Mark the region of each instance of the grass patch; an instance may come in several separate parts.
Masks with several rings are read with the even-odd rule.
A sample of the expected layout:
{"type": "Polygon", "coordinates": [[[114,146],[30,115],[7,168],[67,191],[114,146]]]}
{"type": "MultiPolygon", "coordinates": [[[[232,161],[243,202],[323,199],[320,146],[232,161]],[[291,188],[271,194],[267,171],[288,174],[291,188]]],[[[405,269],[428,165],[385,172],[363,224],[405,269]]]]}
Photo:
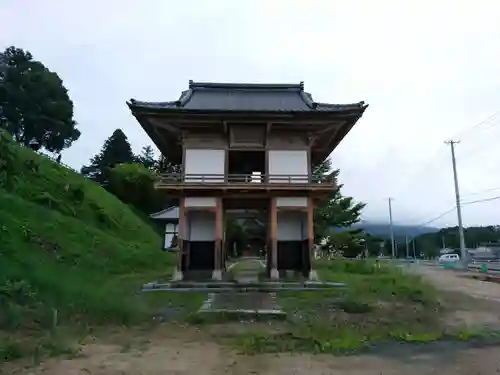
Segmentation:
{"type": "Polygon", "coordinates": [[[242,353],[249,354],[293,352],[307,352],[319,354],[323,353],[337,355],[359,354],[365,351],[379,347],[391,347],[396,344],[426,344],[442,342],[474,342],[478,344],[491,344],[496,345],[500,344],[500,334],[487,331],[474,331],[464,330],[452,333],[438,332],[416,333],[412,334],[395,331],[382,336],[370,336],[346,327],[335,332],[337,336],[322,337],[315,333],[306,330],[272,334],[261,331],[249,332],[233,336],[233,343],[242,353]]]}
{"type": "Polygon", "coordinates": [[[138,293],[142,284],[170,275],[176,262],[175,255],[160,251],[162,239],[153,226],[114,196],[92,181],[27,149],[13,144],[9,150],[15,173],[6,180],[4,171],[0,181],[11,181],[0,186],[0,319],[0,352],[4,359],[13,359],[31,352],[44,354],[61,352],[58,338],[45,336],[56,327],[85,327],[142,324],[157,316],[159,311],[178,310],[176,317],[189,313],[201,305],[204,296],[173,293],[161,293],[154,296],[138,293]],[[33,347],[23,342],[22,335],[42,337],[39,346],[33,347]]]}
{"type": "Polygon", "coordinates": [[[81,336],[76,333],[65,328],[55,329],[47,333],[37,332],[28,338],[18,333],[11,333],[6,335],[5,332],[0,336],[0,360],[7,362],[16,360],[27,357],[32,359],[32,364],[36,365],[40,364],[43,358],[57,356],[64,356],[70,358],[78,356],[80,352],[80,340],[81,336]]]}
{"type": "Polygon", "coordinates": [[[236,260],[228,271],[228,276],[232,279],[237,279],[240,275],[244,275],[249,273],[252,274],[258,274],[266,271],[265,269],[259,260],[247,259],[240,261],[236,259],[236,260]]]}
{"type": "Polygon", "coordinates": [[[314,292],[281,292],[277,294],[279,303],[287,314],[286,332],[277,334],[257,333],[246,333],[235,336],[235,343],[242,350],[250,353],[272,351],[304,351],[338,353],[361,349],[372,343],[388,340],[410,342],[426,342],[438,340],[451,335],[445,328],[441,320],[442,307],[438,301],[438,294],[436,290],[417,276],[406,274],[394,266],[368,261],[333,260],[319,262],[314,266],[323,281],[343,282],[347,287],[314,292]]]}

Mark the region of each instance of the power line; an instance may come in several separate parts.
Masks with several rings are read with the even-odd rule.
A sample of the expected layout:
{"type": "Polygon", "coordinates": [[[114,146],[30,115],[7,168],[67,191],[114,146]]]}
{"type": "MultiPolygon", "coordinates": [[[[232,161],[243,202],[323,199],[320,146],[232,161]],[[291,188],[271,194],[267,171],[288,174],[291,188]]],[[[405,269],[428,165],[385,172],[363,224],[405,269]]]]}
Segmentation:
{"type": "Polygon", "coordinates": [[[453,207],[443,212],[437,216],[432,219],[417,226],[418,228],[423,227],[432,223],[438,220],[456,209],[456,206],[453,206],[453,207]]]}
{"type": "Polygon", "coordinates": [[[491,201],[500,199],[500,196],[493,196],[495,197],[491,197],[477,200],[465,202],[462,203],[462,205],[467,205],[474,204],[478,203],[491,201]]]}
{"type": "Polygon", "coordinates": [[[476,124],[457,133],[453,136],[450,138],[458,138],[463,135],[469,132],[477,129],[490,122],[498,116],[500,115],[500,110],[491,115],[487,118],[476,124]]]}
{"type": "MultiPolygon", "coordinates": [[[[482,154],[483,151],[488,150],[488,147],[485,147],[485,143],[487,146],[496,141],[497,137],[494,135],[489,134],[488,140],[484,140],[478,143],[479,144],[469,143],[469,139],[465,138],[464,141],[464,145],[466,145],[465,152],[462,153],[462,156],[467,155],[467,156],[473,153],[477,156],[478,155],[482,154]],[[469,147],[470,144],[473,147],[469,147]]],[[[494,123],[495,126],[500,124],[500,119],[494,123]]],[[[494,126],[493,125],[488,127],[489,128],[493,128],[494,126]]]]}
{"type": "MultiPolygon", "coordinates": [[[[425,161],[425,163],[421,169],[417,170],[417,172],[408,178],[401,186],[395,195],[396,197],[403,191],[407,189],[408,185],[418,177],[420,177],[422,174],[430,169],[429,167],[436,167],[435,159],[441,154],[443,148],[439,146],[430,158],[425,161]]],[[[500,114],[500,109],[485,119],[478,123],[457,133],[451,138],[455,139],[460,137],[472,131],[482,127],[487,124],[491,125],[486,128],[490,128],[494,126],[500,124],[500,118],[496,121],[492,123],[500,114]]],[[[475,147],[473,150],[469,150],[466,154],[468,154],[476,149],[475,147]]]]}
{"type": "MultiPolygon", "coordinates": [[[[452,212],[456,209],[456,206],[454,206],[449,209],[441,213],[437,216],[430,220],[418,225],[417,228],[423,227],[432,223],[452,212]]],[[[461,206],[491,201],[500,199],[500,196],[493,196],[495,197],[491,197],[472,201],[461,202],[461,206]]]]}
{"type": "Polygon", "coordinates": [[[464,195],[467,197],[478,195],[489,192],[496,191],[500,190],[500,187],[496,187],[492,188],[478,191],[472,193],[466,194],[464,195]]]}

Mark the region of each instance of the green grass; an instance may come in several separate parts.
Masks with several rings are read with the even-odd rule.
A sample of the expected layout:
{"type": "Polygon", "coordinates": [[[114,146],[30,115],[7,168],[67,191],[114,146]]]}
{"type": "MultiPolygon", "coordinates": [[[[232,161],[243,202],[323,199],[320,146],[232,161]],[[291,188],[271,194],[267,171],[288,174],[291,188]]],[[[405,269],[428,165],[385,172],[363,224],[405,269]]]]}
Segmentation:
{"type": "MultiPolygon", "coordinates": [[[[15,146],[16,175],[13,184],[0,189],[0,356],[12,359],[27,352],[21,338],[28,333],[31,338],[38,337],[44,352],[58,352],[58,350],[45,350],[55,342],[44,337],[56,327],[86,327],[139,324],[146,322],[159,311],[174,307],[188,313],[200,305],[204,296],[168,293],[143,295],[138,291],[143,283],[167,277],[172,273],[176,256],[160,251],[162,238],[150,223],[97,184],[25,148],[15,146]]],[[[38,351],[36,345],[30,349],[33,354],[38,351]]]]}
{"type": "Polygon", "coordinates": [[[442,323],[443,309],[438,300],[437,290],[416,276],[405,274],[399,269],[389,265],[381,265],[379,269],[374,262],[336,260],[327,262],[320,262],[314,266],[322,280],[344,282],[346,287],[317,292],[278,292],[279,303],[287,312],[287,322],[279,332],[247,332],[235,336],[235,344],[246,353],[265,352],[298,351],[341,353],[362,349],[373,343],[382,341],[427,342],[442,339],[459,333],[450,333],[442,323]]]}

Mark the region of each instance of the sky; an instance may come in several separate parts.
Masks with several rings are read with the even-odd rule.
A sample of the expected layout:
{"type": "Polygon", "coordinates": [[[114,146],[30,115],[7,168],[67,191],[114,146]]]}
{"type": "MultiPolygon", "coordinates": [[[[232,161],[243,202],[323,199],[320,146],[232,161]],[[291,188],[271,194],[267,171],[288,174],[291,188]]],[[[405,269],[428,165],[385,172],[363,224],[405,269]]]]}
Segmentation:
{"type": "MultiPolygon", "coordinates": [[[[150,0],[141,2],[128,0],[87,1],[83,2],[56,0],[0,0],[0,50],[12,45],[31,51],[35,58],[60,75],[75,105],[75,114],[82,136],[71,148],[63,152],[63,161],[78,169],[99,151],[105,139],[118,127],[124,130],[137,153],[143,145],[152,143],[124,104],[130,99],[157,101],[176,100],[189,81],[292,83],[303,82],[316,101],[335,103],[367,102],[369,107],[362,118],[331,156],[334,167],[339,169],[344,193],[367,203],[362,219],[388,222],[388,196],[393,198],[393,216],[396,223],[456,226],[457,217],[454,211],[433,220],[454,206],[455,201],[450,149],[443,141],[450,139],[461,140],[456,146],[457,168],[462,201],[469,202],[500,195],[500,161],[496,148],[500,133],[500,3],[496,0],[454,1],[342,0],[316,1],[282,0],[250,1],[218,0],[150,0]]],[[[463,206],[464,225],[500,224],[500,200],[469,204],[463,206]]]]}

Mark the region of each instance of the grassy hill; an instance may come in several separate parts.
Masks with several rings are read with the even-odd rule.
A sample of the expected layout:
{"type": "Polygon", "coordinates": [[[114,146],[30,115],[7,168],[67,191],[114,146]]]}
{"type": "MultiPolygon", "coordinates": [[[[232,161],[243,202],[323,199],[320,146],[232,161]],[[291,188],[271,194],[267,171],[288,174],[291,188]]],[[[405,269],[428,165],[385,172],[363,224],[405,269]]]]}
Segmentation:
{"type": "MultiPolygon", "coordinates": [[[[0,355],[2,350],[2,342],[8,333],[32,329],[42,331],[52,326],[56,309],[59,324],[83,323],[88,324],[125,324],[142,320],[147,309],[144,303],[138,303],[137,291],[143,282],[151,281],[172,271],[175,259],[173,255],[160,252],[162,239],[146,221],[138,216],[126,205],[98,185],[78,174],[30,150],[13,144],[8,139],[0,137],[0,142],[9,142],[10,156],[15,170],[10,184],[0,187],[0,355]]],[[[6,146],[0,149],[0,162],[6,158],[6,146]]],[[[2,177],[2,163],[0,163],[0,177],[2,177]]]]}

